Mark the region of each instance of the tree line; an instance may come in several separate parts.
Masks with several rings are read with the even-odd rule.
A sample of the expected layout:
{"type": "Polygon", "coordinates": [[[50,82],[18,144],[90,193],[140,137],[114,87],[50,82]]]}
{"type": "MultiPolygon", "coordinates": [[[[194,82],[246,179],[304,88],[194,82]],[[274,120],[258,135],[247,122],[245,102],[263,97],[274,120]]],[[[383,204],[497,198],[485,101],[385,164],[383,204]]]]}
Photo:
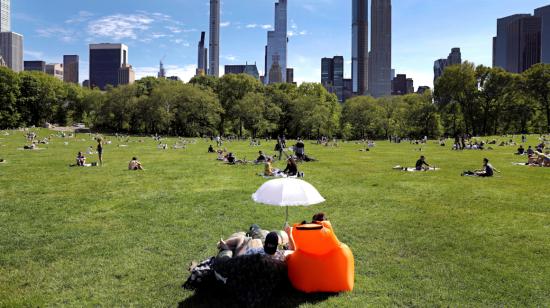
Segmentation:
{"type": "Polygon", "coordinates": [[[487,135],[514,133],[541,133],[550,131],[550,65],[538,64],[522,74],[512,74],[499,69],[465,63],[449,67],[436,82],[434,92],[386,97],[377,99],[367,96],[353,97],[342,104],[319,83],[263,85],[251,76],[229,74],[222,77],[200,76],[193,78],[189,83],[148,77],[129,85],[116,87],[101,91],[63,82],[51,76],[37,72],[16,73],[6,68],[0,68],[0,125],[2,129],[43,125],[48,122],[63,126],[81,122],[96,131],[141,134],[163,134],[187,136],[233,135],[252,138],[285,134],[290,137],[317,138],[321,136],[336,137],[348,139],[385,138],[396,136],[412,138],[450,136],[458,134],[487,135]]]}

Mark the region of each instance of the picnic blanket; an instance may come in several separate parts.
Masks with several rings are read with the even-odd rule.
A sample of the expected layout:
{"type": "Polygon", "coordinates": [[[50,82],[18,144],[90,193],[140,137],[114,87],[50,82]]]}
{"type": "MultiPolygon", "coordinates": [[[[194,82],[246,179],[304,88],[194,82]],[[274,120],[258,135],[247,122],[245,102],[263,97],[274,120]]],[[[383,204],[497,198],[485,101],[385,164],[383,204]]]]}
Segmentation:
{"type": "Polygon", "coordinates": [[[431,167],[426,170],[424,169],[420,170],[416,170],[416,168],[412,167],[407,167],[395,166],[393,169],[395,170],[407,172],[419,172],[434,171],[438,171],[441,169],[439,168],[431,167]]]}

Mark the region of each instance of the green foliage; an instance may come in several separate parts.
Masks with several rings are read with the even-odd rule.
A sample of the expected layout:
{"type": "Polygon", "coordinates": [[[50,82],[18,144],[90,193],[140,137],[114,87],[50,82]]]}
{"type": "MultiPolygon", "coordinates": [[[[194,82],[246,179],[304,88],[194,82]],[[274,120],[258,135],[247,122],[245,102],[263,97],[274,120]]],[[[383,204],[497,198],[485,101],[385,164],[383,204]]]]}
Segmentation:
{"type": "Polygon", "coordinates": [[[4,129],[7,128],[13,128],[17,126],[20,120],[20,115],[17,106],[17,99],[20,95],[19,84],[20,80],[18,75],[6,67],[0,67],[0,128],[4,129]]]}
{"type": "Polygon", "coordinates": [[[284,134],[291,137],[317,138],[321,136],[349,138],[386,138],[396,136],[415,138],[449,136],[465,133],[476,135],[497,135],[511,133],[541,133],[550,130],[550,64],[538,64],[522,74],[512,74],[498,68],[490,68],[466,62],[459,65],[447,67],[443,75],[436,82],[434,93],[415,94],[378,98],[366,97],[352,97],[343,104],[338,103],[336,96],[317,83],[263,85],[257,79],[245,74],[229,74],[219,78],[211,76],[196,76],[187,84],[176,81],[146,77],[131,85],[108,88],[104,91],[86,89],[77,85],[64,83],[50,76],[35,72],[24,72],[17,74],[5,68],[0,70],[0,129],[22,126],[40,126],[47,122],[65,125],[80,122],[97,130],[146,134],[152,133],[194,136],[202,135],[231,134],[243,137],[273,136],[284,134]]]}

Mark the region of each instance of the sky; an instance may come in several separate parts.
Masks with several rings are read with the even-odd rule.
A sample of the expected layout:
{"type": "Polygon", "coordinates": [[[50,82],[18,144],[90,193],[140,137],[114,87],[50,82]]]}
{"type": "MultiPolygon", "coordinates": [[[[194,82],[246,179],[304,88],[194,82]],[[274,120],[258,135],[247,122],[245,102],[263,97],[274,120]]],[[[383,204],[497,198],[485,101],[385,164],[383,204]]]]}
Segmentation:
{"type": "MultiPolygon", "coordinates": [[[[49,63],[62,63],[63,54],[80,54],[80,81],[88,80],[88,43],[123,43],[129,46],[129,62],[134,68],[138,79],[145,76],[157,76],[159,62],[162,58],[169,76],[175,75],[187,81],[194,75],[197,61],[197,47],[201,31],[205,31],[208,37],[209,0],[18,0],[11,0],[12,31],[24,35],[24,60],[43,60],[49,63]]],[[[414,79],[415,87],[433,84],[433,63],[436,59],[445,58],[453,47],[461,47],[463,60],[490,66],[492,62],[492,38],[496,33],[496,19],[518,13],[533,13],[534,9],[549,4],[546,0],[393,0],[392,39],[392,66],[396,71],[414,79]]],[[[294,68],[295,82],[321,82],[321,58],[342,55],[345,60],[345,75],[348,79],[351,73],[351,0],[289,0],[288,15],[289,43],[288,48],[288,66],[294,68]]],[[[262,74],[264,65],[264,48],[267,41],[267,32],[274,24],[274,0],[222,0],[221,16],[220,65],[255,63],[262,74]]]]}

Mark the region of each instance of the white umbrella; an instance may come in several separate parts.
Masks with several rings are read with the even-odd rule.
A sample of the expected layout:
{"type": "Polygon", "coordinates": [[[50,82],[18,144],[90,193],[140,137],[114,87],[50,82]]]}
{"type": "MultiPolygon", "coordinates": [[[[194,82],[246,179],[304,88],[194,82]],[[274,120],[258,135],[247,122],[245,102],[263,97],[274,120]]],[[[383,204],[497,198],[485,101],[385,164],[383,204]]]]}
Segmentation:
{"type": "Polygon", "coordinates": [[[263,184],[252,196],[252,198],[255,202],[273,206],[282,206],[286,207],[286,221],[288,221],[288,206],[308,206],[324,202],[325,200],[315,188],[310,184],[302,180],[293,178],[281,178],[277,179],[271,180],[263,184]]]}

